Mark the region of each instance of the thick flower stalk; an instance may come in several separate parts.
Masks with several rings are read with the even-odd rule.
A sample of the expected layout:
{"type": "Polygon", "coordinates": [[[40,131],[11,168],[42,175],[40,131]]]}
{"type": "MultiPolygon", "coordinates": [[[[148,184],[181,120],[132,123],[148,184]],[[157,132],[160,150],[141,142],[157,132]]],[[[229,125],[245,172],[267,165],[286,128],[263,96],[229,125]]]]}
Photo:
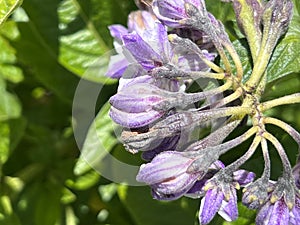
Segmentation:
{"type": "Polygon", "coordinates": [[[300,187],[299,162],[293,169],[284,148],[277,138],[268,129],[268,123],[280,128],[293,138],[300,148],[300,133],[283,121],[266,115],[270,109],[280,105],[300,103],[300,92],[263,102],[262,98],[268,77],[267,68],[278,41],[286,32],[292,17],[293,6],[291,0],[271,0],[266,2],[259,0],[225,0],[232,3],[236,16],[238,26],[248,42],[253,64],[251,75],[245,78],[241,60],[222,23],[207,11],[204,0],[154,0],[152,1],[136,1],[141,10],[131,13],[128,20],[128,28],[118,25],[110,26],[117,54],[112,56],[107,75],[112,78],[120,78],[118,92],[110,98],[111,107],[110,115],[113,120],[124,128],[121,137],[125,148],[132,153],[142,152],[142,157],[148,162],[141,166],[136,180],[147,184],[151,187],[153,198],[160,200],[173,200],[181,197],[202,198],[199,211],[199,224],[208,224],[217,213],[229,222],[238,218],[237,191],[242,187],[242,203],[249,208],[258,210],[256,223],[267,225],[293,225],[300,224],[300,187]],[[265,167],[260,175],[240,169],[257,151],[261,152],[265,167]],[[275,181],[271,181],[271,165],[269,151],[271,146],[276,149],[282,163],[282,175],[275,181]],[[247,150],[236,160],[225,165],[219,160],[223,154],[235,154],[239,146],[247,140],[251,142],[247,150]],[[244,119],[248,119],[246,131],[228,140],[225,140],[234,130],[238,130],[244,119]],[[201,138],[197,134],[204,128],[213,128],[209,134],[201,138]],[[197,86],[197,91],[191,88],[197,86]]]}

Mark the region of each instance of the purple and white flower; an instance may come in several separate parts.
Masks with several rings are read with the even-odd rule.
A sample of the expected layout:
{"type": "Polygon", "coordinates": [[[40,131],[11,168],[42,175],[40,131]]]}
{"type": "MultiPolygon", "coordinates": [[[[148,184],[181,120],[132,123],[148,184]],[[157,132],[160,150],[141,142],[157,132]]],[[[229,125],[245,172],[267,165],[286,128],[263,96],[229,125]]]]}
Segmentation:
{"type": "Polygon", "coordinates": [[[233,179],[232,183],[227,183],[213,179],[208,181],[204,187],[204,189],[208,189],[205,194],[204,198],[201,201],[199,217],[200,224],[208,224],[214,217],[217,212],[221,216],[227,221],[231,221],[236,220],[238,216],[237,199],[236,188],[246,185],[252,182],[255,178],[255,174],[251,172],[244,170],[239,170],[234,172],[233,179]]]}

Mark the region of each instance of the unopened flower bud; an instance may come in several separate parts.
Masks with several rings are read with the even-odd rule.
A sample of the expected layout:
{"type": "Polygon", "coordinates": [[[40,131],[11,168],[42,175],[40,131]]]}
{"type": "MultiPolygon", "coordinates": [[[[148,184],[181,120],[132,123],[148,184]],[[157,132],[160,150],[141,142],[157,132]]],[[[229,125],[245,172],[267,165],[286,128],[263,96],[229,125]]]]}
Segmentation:
{"type": "Polygon", "coordinates": [[[189,18],[186,12],[185,4],[187,3],[191,4],[196,7],[200,7],[204,4],[202,0],[154,0],[153,5],[153,10],[155,14],[162,22],[168,26],[173,27],[179,28],[180,27],[186,27],[186,25],[181,22],[185,19],[189,18]]]}
{"type": "Polygon", "coordinates": [[[189,166],[193,161],[193,158],[186,157],[182,152],[167,151],[160,154],[155,157],[150,163],[144,164],[140,167],[140,170],[137,176],[137,181],[146,183],[152,187],[153,197],[162,200],[169,200],[176,199],[180,197],[186,193],[194,184],[198,179],[204,175],[202,172],[197,172],[192,174],[185,172],[189,166]]]}

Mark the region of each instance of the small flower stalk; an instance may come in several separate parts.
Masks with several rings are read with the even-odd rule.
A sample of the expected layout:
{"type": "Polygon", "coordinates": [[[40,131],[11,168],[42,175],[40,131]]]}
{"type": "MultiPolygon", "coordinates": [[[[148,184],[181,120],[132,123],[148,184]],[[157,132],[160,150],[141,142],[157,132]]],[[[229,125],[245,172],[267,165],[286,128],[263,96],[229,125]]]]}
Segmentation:
{"type": "Polygon", "coordinates": [[[242,193],[241,202],[250,209],[257,210],[256,225],[300,225],[300,162],[292,168],[284,148],[279,141],[268,129],[268,123],[280,128],[293,138],[300,148],[300,133],[284,121],[268,116],[267,111],[279,105],[300,104],[300,92],[267,101],[262,101],[262,95],[266,86],[267,68],[273,52],[280,38],[286,33],[292,18],[293,5],[291,0],[222,0],[232,3],[238,26],[246,38],[252,58],[252,71],[250,76],[245,77],[241,60],[224,27],[206,8],[204,0],[154,0],[152,1],[136,1],[140,10],[130,14],[127,28],[120,25],[113,25],[109,27],[117,54],[111,57],[107,76],[119,79],[118,92],[110,98],[110,116],[118,124],[124,128],[121,137],[125,148],[132,153],[141,152],[142,157],[146,162],[141,166],[137,176],[137,181],[145,183],[150,186],[154,198],[160,200],[174,200],[185,196],[196,199],[200,198],[199,220],[200,224],[209,224],[217,213],[227,221],[235,221],[238,217],[238,190],[242,193]],[[265,163],[261,175],[240,168],[257,152],[260,152],[265,163]],[[276,150],[282,163],[282,175],[276,180],[271,180],[271,165],[269,153],[271,147],[276,150]],[[227,140],[234,130],[237,130],[246,118],[248,128],[238,136],[227,140]],[[240,155],[238,159],[225,165],[219,158],[226,154],[240,155]],[[242,153],[236,154],[237,147],[248,140],[252,143],[242,153]],[[212,128],[211,132],[203,137],[198,132],[205,128],[212,128]],[[192,89],[193,85],[198,85],[197,91],[192,89]]]}

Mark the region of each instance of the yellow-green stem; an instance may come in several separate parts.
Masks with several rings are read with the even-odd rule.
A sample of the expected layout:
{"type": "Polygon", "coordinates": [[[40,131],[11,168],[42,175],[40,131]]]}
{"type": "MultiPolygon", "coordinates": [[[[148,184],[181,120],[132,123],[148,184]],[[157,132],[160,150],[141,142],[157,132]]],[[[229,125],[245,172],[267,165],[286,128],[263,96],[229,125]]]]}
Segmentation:
{"type": "Polygon", "coordinates": [[[300,103],[300,93],[296,93],[296,94],[289,95],[276,99],[265,102],[260,104],[259,106],[259,110],[263,112],[276,106],[290,104],[300,103]]]}

